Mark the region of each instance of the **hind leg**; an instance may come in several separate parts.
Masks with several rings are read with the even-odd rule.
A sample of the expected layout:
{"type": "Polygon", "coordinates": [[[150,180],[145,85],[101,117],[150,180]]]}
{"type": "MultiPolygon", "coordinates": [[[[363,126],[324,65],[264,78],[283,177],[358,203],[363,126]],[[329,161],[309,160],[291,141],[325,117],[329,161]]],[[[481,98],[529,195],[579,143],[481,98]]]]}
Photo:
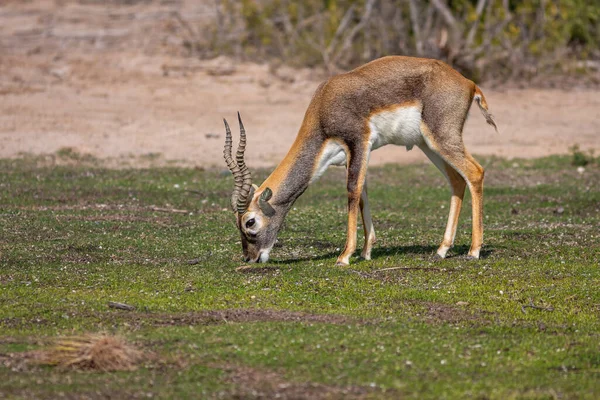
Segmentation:
{"type": "Polygon", "coordinates": [[[362,258],[366,260],[371,260],[371,251],[372,247],[376,240],[375,233],[369,207],[367,192],[367,184],[366,179],[363,188],[360,199],[360,207],[363,224],[364,234],[364,246],[361,255],[362,258]]]}
{"type": "Polygon", "coordinates": [[[472,218],[473,227],[471,247],[468,254],[471,258],[479,259],[481,248],[483,244],[483,191],[484,169],[467,151],[466,153],[466,161],[463,168],[465,168],[472,199],[472,218]]]}
{"type": "Polygon", "coordinates": [[[459,215],[461,210],[466,184],[464,179],[451,165],[446,162],[437,154],[424,144],[421,149],[446,178],[450,184],[451,194],[449,213],[448,219],[443,239],[437,251],[437,255],[441,258],[445,258],[448,251],[453,245],[456,233],[459,215]]]}
{"type": "MultiPolygon", "coordinates": [[[[447,132],[447,135],[434,134],[423,124],[421,128],[426,140],[428,148],[456,171],[466,182],[472,197],[472,242],[468,255],[473,258],[478,259],[483,242],[483,191],[484,169],[468,152],[462,142],[460,131],[456,132],[447,132]],[[447,140],[443,143],[440,138],[447,140]]],[[[459,182],[456,182],[456,189],[460,189],[459,182]]],[[[458,196],[454,203],[458,204],[458,196]]],[[[459,208],[456,204],[454,208],[459,208]]],[[[453,188],[454,193],[454,183],[453,188]]]]}

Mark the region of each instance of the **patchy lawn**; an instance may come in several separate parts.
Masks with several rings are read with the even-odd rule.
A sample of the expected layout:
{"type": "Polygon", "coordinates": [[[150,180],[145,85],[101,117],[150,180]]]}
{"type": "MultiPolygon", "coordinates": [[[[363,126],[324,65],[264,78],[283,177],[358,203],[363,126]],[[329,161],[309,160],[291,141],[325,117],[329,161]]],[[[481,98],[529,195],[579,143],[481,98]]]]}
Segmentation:
{"type": "MultiPolygon", "coordinates": [[[[345,239],[346,219],[343,170],[333,170],[306,192],[291,211],[268,264],[242,268],[239,237],[228,208],[232,179],[221,171],[174,168],[118,170],[104,169],[96,160],[73,157],[69,165],[57,165],[52,157],[0,161],[0,398],[105,398],[109,397],[294,398],[599,398],[600,390],[600,166],[591,164],[582,174],[563,157],[509,161],[490,158],[482,161],[487,168],[485,198],[485,245],[479,262],[465,258],[470,242],[470,203],[467,194],[454,248],[445,261],[433,258],[447,219],[449,192],[444,179],[432,165],[390,166],[369,170],[370,201],[378,239],[371,262],[353,258],[349,267],[333,266],[345,239]],[[37,364],[32,355],[59,337],[96,332],[118,333],[148,355],[135,371],[107,373],[71,371],[37,364]],[[135,306],[133,312],[109,307],[109,301],[135,306]]],[[[263,179],[268,171],[256,171],[257,180],[263,179]]]]}

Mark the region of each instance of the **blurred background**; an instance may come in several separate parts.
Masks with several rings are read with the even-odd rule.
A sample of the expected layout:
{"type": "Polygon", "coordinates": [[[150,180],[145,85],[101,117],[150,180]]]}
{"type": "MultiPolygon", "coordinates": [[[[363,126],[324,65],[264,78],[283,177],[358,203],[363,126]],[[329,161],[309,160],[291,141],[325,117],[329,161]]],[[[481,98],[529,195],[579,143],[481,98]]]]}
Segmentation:
{"type": "MultiPolygon", "coordinates": [[[[323,79],[382,56],[396,54],[435,58],[445,61],[482,87],[501,130],[499,135],[487,126],[476,108],[465,129],[465,142],[472,153],[508,157],[536,157],[550,154],[579,153],[586,157],[600,150],[600,2],[585,0],[359,0],[310,0],[299,2],[288,0],[84,0],[6,1],[0,2],[0,157],[15,157],[27,154],[51,154],[66,158],[95,157],[113,166],[182,165],[222,168],[223,116],[235,122],[235,113],[240,110],[249,135],[247,157],[250,167],[273,167],[290,147],[314,90],[323,79]]],[[[374,153],[370,163],[413,162],[425,159],[419,151],[388,147],[374,153]]]]}

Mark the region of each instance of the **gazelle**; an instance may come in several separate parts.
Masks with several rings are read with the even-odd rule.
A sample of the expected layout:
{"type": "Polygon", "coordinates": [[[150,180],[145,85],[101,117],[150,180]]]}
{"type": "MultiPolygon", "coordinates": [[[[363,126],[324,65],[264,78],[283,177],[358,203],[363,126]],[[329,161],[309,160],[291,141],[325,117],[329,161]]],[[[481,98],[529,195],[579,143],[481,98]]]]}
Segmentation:
{"type": "Polygon", "coordinates": [[[365,237],[362,257],[369,260],[375,237],[367,196],[366,173],[370,152],[387,144],[405,146],[409,151],[414,145],[419,147],[448,180],[452,191],[448,221],[442,242],[437,251],[439,257],[444,258],[453,243],[465,189],[468,185],[472,198],[472,241],[468,256],[478,259],[483,239],[483,186],[484,170],[465,148],[462,137],[462,131],[471,103],[475,99],[488,124],[497,128],[481,89],[442,61],[398,56],[390,56],[373,61],[349,72],[332,77],[318,87],[306,112],[296,139],[286,156],[260,187],[251,184],[251,175],[244,161],[246,135],[239,113],[240,139],[235,162],[231,156],[232,140],[230,129],[225,120],[226,138],[224,157],[234,177],[235,185],[231,200],[242,242],[245,262],[266,262],[286,215],[298,197],[331,165],[345,165],[347,170],[348,222],[346,245],[337,260],[337,265],[347,265],[356,248],[358,211],[361,211],[365,237]]]}

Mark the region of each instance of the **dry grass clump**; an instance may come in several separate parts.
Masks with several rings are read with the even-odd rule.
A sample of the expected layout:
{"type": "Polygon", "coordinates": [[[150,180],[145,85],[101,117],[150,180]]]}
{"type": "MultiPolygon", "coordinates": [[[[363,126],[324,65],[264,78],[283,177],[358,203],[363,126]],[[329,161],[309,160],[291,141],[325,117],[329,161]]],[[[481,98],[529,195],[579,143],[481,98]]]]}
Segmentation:
{"type": "Polygon", "coordinates": [[[41,354],[40,359],[41,363],[67,368],[82,370],[115,371],[130,371],[135,369],[136,365],[141,359],[141,353],[130,345],[123,339],[119,337],[102,334],[90,334],[82,336],[69,337],[58,340],[55,346],[41,354]]]}

